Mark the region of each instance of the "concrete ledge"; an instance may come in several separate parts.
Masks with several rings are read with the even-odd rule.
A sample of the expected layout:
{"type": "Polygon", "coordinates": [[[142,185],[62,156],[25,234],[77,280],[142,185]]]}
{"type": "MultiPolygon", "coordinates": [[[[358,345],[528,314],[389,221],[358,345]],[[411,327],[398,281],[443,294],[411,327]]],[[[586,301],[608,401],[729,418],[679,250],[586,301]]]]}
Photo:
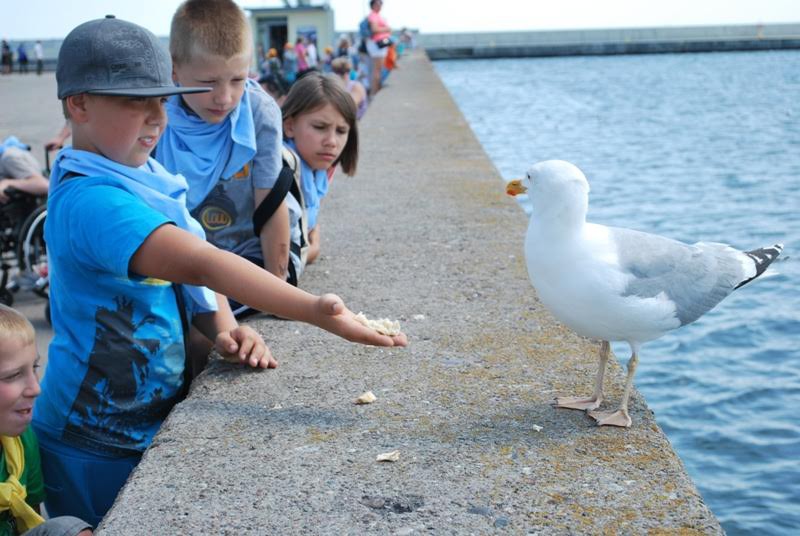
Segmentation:
{"type": "MultiPolygon", "coordinates": [[[[630,406],[635,425],[631,430],[599,429],[583,413],[551,408],[555,394],[590,391],[596,368],[596,346],[557,325],[536,300],[521,257],[526,220],[522,211],[503,192],[503,183],[423,53],[405,57],[362,121],[360,170],[356,177],[337,176],[322,214],[323,258],[306,273],[302,285],[313,292],[336,291],[353,310],[400,319],[411,341],[410,348],[387,350],[354,346],[308,325],[260,318],[251,323],[265,335],[281,365],[274,371],[256,372],[216,361],[194,385],[189,398],[175,408],[99,529],[97,534],[372,534],[528,532],[555,534],[594,533],[721,534],[722,530],[693,485],[639,393],[634,393],[630,406]],[[373,405],[355,406],[351,400],[368,389],[379,397],[373,405]],[[377,454],[397,450],[401,453],[396,463],[376,463],[377,454]]],[[[607,395],[618,402],[623,384],[619,366],[611,369],[607,395]]]]}

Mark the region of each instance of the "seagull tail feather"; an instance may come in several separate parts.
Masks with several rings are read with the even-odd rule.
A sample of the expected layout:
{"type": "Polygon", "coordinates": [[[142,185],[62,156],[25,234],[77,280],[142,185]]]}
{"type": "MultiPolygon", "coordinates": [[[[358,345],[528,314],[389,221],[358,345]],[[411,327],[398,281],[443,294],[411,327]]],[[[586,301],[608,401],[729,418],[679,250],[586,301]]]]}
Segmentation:
{"type": "Polygon", "coordinates": [[[735,288],[736,290],[765,273],[770,264],[777,259],[783,249],[783,244],[775,244],[775,245],[744,252],[754,263],[755,275],[740,282],[735,288]]]}

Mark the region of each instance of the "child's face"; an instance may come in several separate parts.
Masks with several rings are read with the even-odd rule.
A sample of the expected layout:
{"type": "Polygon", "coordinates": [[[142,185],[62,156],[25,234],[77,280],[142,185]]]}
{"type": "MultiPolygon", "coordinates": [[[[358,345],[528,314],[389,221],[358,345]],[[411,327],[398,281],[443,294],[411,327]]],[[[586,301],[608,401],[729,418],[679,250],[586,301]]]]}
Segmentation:
{"type": "Polygon", "coordinates": [[[166,97],[117,97],[93,95],[82,95],[83,106],[79,123],[81,132],[74,135],[73,148],[94,152],[123,165],[138,167],[146,162],[161,136],[166,125],[166,115],[164,107],[166,97]]]}
{"type": "Polygon", "coordinates": [[[222,122],[237,106],[244,92],[250,64],[250,54],[246,53],[227,58],[195,49],[189,62],[179,65],[175,65],[173,69],[173,78],[176,83],[182,86],[203,87],[209,87],[213,90],[207,93],[187,94],[181,95],[185,102],[198,116],[208,123],[214,124],[222,122]]]}
{"type": "Polygon", "coordinates": [[[340,155],[347,142],[350,128],[348,123],[339,111],[330,103],[322,107],[310,112],[284,119],[284,131],[287,137],[294,139],[299,155],[314,169],[329,169],[340,155]]]}
{"type": "Polygon", "coordinates": [[[34,400],[41,392],[37,375],[39,361],[35,344],[26,344],[17,338],[13,337],[9,339],[0,341],[0,435],[9,436],[20,436],[31,422],[33,404],[34,400]]]}

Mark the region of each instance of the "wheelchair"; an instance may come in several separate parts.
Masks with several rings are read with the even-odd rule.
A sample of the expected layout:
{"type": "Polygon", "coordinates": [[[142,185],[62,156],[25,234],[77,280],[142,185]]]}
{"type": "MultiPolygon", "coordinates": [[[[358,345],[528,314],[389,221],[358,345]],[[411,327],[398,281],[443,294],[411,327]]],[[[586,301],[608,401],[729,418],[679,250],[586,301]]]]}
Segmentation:
{"type": "Polygon", "coordinates": [[[0,302],[9,306],[13,305],[14,293],[20,290],[29,290],[42,297],[48,298],[49,279],[44,234],[44,227],[46,215],[46,196],[35,196],[7,187],[6,193],[10,201],[0,205],[0,302]]]}

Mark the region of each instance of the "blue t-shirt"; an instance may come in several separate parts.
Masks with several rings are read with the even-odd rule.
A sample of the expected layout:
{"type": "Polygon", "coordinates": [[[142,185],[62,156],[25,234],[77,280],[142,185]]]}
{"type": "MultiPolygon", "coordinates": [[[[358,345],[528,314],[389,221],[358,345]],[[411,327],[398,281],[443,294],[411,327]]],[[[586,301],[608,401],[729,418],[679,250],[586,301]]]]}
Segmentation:
{"type": "Polygon", "coordinates": [[[34,419],[38,425],[73,446],[99,453],[121,456],[139,453],[145,449],[174,404],[182,386],[185,357],[181,320],[171,282],[130,274],[128,267],[133,255],[151,233],[169,220],[122,187],[78,177],[62,184],[50,195],[45,233],[49,256],[51,313],[55,335],[49,349],[48,367],[42,383],[42,394],[35,403],[34,419]],[[82,179],[95,181],[90,186],[81,185],[82,179]]]}

